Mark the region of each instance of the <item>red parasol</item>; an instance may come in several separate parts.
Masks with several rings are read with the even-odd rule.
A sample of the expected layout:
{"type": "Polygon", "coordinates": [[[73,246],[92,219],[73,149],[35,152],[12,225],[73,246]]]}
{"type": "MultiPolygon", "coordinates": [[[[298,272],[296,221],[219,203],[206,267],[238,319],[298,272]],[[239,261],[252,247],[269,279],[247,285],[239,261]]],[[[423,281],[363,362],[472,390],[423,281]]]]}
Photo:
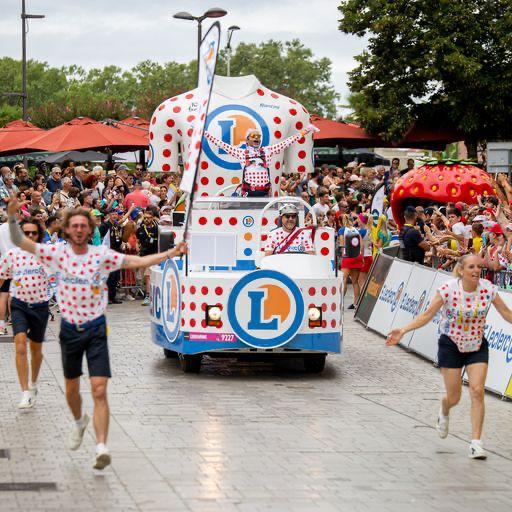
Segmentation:
{"type": "Polygon", "coordinates": [[[138,136],[123,130],[103,124],[87,117],[79,117],[23,142],[16,146],[9,148],[9,152],[32,151],[50,151],[55,152],[73,150],[102,150],[109,149],[114,152],[127,151],[148,148],[148,142],[144,136],[138,136]]]}
{"type": "Polygon", "coordinates": [[[141,118],[137,116],[131,116],[113,124],[118,128],[122,130],[137,136],[142,136],[149,140],[149,128],[150,124],[148,120],[141,118]]]}
{"type": "Polygon", "coordinates": [[[329,146],[334,145],[338,145],[347,148],[371,147],[385,145],[379,138],[371,135],[358,125],[343,122],[339,122],[323,118],[312,114],[311,119],[312,124],[319,128],[320,132],[314,133],[314,139],[315,145],[324,145],[329,146]]]}
{"type": "Polygon", "coordinates": [[[394,146],[401,147],[412,147],[438,149],[443,149],[447,144],[464,140],[465,136],[459,131],[449,127],[435,126],[428,125],[420,122],[415,122],[404,135],[403,139],[394,146]]]}
{"type": "Polygon", "coordinates": [[[10,150],[11,147],[16,146],[37,135],[44,133],[44,130],[27,121],[20,120],[16,120],[7,124],[2,128],[0,128],[0,153],[10,150]]]}

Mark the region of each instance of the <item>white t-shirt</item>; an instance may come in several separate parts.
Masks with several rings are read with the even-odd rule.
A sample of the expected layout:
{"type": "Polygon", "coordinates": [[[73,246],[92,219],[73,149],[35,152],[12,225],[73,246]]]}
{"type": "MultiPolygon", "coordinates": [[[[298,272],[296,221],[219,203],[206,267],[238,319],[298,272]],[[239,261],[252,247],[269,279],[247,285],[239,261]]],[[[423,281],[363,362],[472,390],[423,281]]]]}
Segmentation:
{"type": "Polygon", "coordinates": [[[10,292],[12,297],[30,304],[45,302],[49,300],[51,295],[48,277],[44,268],[34,255],[18,248],[15,248],[8,251],[0,260],[0,279],[12,279],[10,287],[10,292]]]}
{"type": "Polygon", "coordinates": [[[67,244],[58,244],[54,245],[36,244],[36,256],[45,267],[52,273],[58,272],[57,298],[62,316],[67,322],[77,325],[92,321],[104,314],[108,301],[108,292],[106,284],[109,273],[121,268],[125,256],[102,245],[98,246],[88,245],[88,250],[86,254],[80,255],[75,254],[71,246],[67,244]]]}
{"type": "Polygon", "coordinates": [[[439,326],[439,332],[449,337],[457,346],[460,352],[473,352],[479,350],[483,337],[487,313],[499,289],[488,280],[481,279],[475,292],[469,293],[464,291],[460,279],[452,279],[443,285],[437,290],[444,303],[441,313],[441,320],[439,326]]]}
{"type": "MultiPolygon", "coordinates": [[[[295,233],[297,229],[301,229],[301,232],[295,237],[290,246],[286,248],[285,253],[304,253],[313,251],[314,247],[311,235],[311,229],[296,228],[295,233]]],[[[265,246],[265,251],[275,251],[275,253],[279,253],[282,248],[286,246],[287,242],[285,241],[290,234],[282,228],[276,228],[269,233],[266,248],[265,246]]]]}
{"type": "Polygon", "coordinates": [[[325,204],[317,203],[312,207],[313,212],[314,210],[315,215],[317,215],[321,214],[326,215],[327,213],[331,208],[329,204],[325,204]]]}

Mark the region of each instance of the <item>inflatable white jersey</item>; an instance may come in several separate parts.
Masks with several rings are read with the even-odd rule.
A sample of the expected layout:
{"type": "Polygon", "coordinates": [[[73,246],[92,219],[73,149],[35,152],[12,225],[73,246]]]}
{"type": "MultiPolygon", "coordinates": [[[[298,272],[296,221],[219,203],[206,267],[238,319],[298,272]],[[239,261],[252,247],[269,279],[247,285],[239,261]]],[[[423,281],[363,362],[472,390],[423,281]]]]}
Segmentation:
{"type": "MultiPolygon", "coordinates": [[[[260,130],[262,134],[262,146],[273,145],[307,127],[310,122],[310,116],[306,109],[296,101],[267,89],[252,75],[240,77],[215,76],[214,85],[205,130],[224,142],[236,146],[244,143],[247,131],[252,128],[260,130]]],[[[188,145],[198,107],[196,95],[195,89],[164,101],[155,111],[151,120],[149,169],[153,172],[178,172],[179,149],[182,151],[182,160],[186,161],[188,154],[188,145]]],[[[196,183],[199,196],[211,196],[229,185],[241,184],[242,171],[240,162],[204,138],[198,177],[196,183]]],[[[278,195],[280,177],[284,169],[288,173],[312,172],[313,168],[312,150],[313,146],[312,133],[308,133],[281,153],[275,155],[271,162],[270,173],[273,196],[278,195]]]]}

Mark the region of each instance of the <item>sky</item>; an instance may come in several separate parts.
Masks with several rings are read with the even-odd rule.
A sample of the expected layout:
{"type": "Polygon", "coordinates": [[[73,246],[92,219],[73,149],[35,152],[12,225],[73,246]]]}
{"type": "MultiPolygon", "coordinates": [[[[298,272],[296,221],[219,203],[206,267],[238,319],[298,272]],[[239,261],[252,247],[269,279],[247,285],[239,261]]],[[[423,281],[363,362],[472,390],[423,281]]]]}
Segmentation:
{"type": "MultiPolygon", "coordinates": [[[[46,14],[46,19],[29,21],[29,32],[27,42],[27,58],[45,61],[54,66],[77,64],[86,68],[99,67],[112,64],[127,69],[143,60],[188,62],[195,57],[197,36],[196,22],[172,19],[172,14],[183,10],[197,16],[212,7],[223,7],[229,14],[220,20],[223,31],[223,44],[228,26],[237,25],[242,29],[234,34],[232,44],[235,48],[239,42],[258,43],[271,39],[284,41],[297,38],[313,51],[315,58],[328,57],[332,62],[332,81],[341,98],[340,103],[345,103],[348,92],[347,74],[356,64],[353,58],[365,48],[365,40],[343,34],[337,29],[339,16],[337,0],[206,0],[26,0],[27,14],[46,14]]],[[[2,15],[0,19],[0,55],[21,59],[21,0],[0,0],[2,15]]],[[[207,29],[210,20],[204,20],[203,27],[207,29]]]]}

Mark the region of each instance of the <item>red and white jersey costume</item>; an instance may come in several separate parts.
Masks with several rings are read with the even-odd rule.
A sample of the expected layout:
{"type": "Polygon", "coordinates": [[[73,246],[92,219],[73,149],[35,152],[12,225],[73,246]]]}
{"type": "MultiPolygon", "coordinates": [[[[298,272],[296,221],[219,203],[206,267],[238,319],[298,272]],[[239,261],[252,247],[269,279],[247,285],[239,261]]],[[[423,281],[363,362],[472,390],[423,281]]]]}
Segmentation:
{"type": "Polygon", "coordinates": [[[110,272],[120,269],[125,255],[116,252],[104,246],[88,246],[87,254],[79,255],[75,254],[71,246],[67,244],[48,245],[44,244],[36,244],[36,256],[52,273],[57,272],[59,276],[57,288],[57,298],[63,319],[70,323],[77,325],[92,321],[104,314],[108,301],[108,294],[106,282],[110,272]]]}
{"type": "Polygon", "coordinates": [[[49,300],[51,295],[47,273],[42,265],[34,255],[19,248],[10,249],[0,260],[0,279],[11,279],[10,292],[12,297],[30,304],[45,302],[49,300]]]}
{"type": "MultiPolygon", "coordinates": [[[[314,245],[312,239],[312,233],[311,229],[297,228],[293,231],[294,235],[298,229],[301,232],[295,237],[291,243],[283,252],[288,253],[305,253],[314,251],[314,245]]],[[[275,254],[280,253],[283,248],[286,247],[288,237],[294,236],[287,232],[281,227],[273,230],[269,233],[266,246],[264,251],[271,251],[275,254]]]]}

